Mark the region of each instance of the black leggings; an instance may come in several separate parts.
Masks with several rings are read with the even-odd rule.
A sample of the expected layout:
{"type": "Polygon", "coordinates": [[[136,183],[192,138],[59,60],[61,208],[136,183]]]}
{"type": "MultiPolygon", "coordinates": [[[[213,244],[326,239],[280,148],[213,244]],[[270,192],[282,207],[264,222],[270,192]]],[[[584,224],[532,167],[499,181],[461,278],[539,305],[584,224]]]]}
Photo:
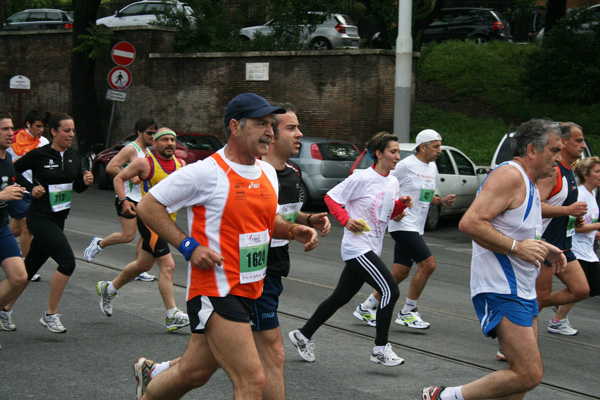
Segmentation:
{"type": "Polygon", "coordinates": [[[71,276],[75,268],[75,256],[63,232],[65,220],[57,221],[34,215],[28,215],[26,219],[28,229],[33,237],[30,249],[25,261],[28,277],[30,280],[50,257],[58,264],[57,270],[64,275],[71,276]]]}
{"type": "Polygon", "coordinates": [[[322,302],[311,317],[300,330],[304,336],[310,339],[319,327],[323,324],[340,308],[349,302],[360,289],[365,282],[382,294],[381,302],[377,311],[377,317],[375,346],[385,346],[388,342],[388,332],[395,305],[400,295],[398,285],[395,281],[390,271],[383,262],[373,251],[369,252],[356,258],[348,260],[332,295],[322,302]]]}
{"type": "Polygon", "coordinates": [[[600,295],[600,262],[591,262],[580,260],[578,260],[586,276],[590,289],[589,297],[594,297],[600,295]]]}

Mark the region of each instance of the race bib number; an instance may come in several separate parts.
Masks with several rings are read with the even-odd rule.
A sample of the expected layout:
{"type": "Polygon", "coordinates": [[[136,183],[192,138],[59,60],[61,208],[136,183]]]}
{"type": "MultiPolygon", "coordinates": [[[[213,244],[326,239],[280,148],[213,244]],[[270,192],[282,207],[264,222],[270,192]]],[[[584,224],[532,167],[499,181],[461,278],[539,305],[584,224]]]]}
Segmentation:
{"type": "Polygon", "coordinates": [[[65,210],[70,208],[71,203],[73,194],[73,183],[69,183],[65,184],[49,185],[48,187],[49,191],[49,199],[52,212],[57,212],[65,210]]]}
{"type": "Polygon", "coordinates": [[[266,274],[267,257],[270,238],[268,230],[260,232],[241,234],[239,237],[240,261],[240,284],[256,282],[262,280],[266,274]]]}
{"type": "Polygon", "coordinates": [[[569,216],[569,220],[567,225],[567,229],[566,236],[568,237],[572,237],[575,233],[575,226],[577,217],[569,216]]]}
{"type": "MultiPolygon", "coordinates": [[[[294,223],[303,204],[301,201],[297,203],[292,203],[279,206],[279,213],[283,218],[292,223],[294,223]]],[[[280,247],[286,245],[290,241],[283,239],[271,239],[271,247],[280,247]]]]}

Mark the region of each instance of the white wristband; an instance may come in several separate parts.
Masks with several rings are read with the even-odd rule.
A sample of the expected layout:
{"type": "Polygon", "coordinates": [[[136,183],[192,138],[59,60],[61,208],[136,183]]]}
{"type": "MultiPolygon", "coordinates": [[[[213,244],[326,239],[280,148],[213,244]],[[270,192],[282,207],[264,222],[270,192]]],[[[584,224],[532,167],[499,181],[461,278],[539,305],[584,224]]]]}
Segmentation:
{"type": "Polygon", "coordinates": [[[513,239],[513,242],[510,250],[508,254],[510,256],[512,255],[516,245],[516,239],[513,239]]]}

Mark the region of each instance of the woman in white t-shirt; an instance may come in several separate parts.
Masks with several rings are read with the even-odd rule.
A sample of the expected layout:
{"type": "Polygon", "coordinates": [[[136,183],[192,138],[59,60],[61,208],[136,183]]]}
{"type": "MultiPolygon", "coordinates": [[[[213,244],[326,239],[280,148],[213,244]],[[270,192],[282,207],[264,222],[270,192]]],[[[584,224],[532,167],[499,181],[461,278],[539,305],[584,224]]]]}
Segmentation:
{"type": "Polygon", "coordinates": [[[368,152],[375,161],[372,167],[351,176],[328,192],[325,201],[331,213],[345,228],[341,247],[342,259],[347,263],[332,295],[321,303],[312,316],[302,328],[289,333],[290,340],[297,348],[300,355],[305,361],[314,362],[314,343],[311,338],[318,328],[323,324],[340,308],[351,300],[365,282],[382,294],[378,317],[375,345],[369,360],[388,366],[401,365],[405,361],[396,355],[388,342],[388,333],[394,307],[399,295],[399,289],[389,269],[380,258],[383,239],[390,219],[399,220],[404,214],[404,208],[412,206],[412,196],[400,196],[398,180],[389,173],[400,159],[398,140],[397,136],[384,132],[379,132],[366,145],[368,152]]]}
{"type": "MultiPolygon", "coordinates": [[[[586,276],[590,289],[589,297],[600,295],[600,264],[599,259],[594,249],[594,241],[599,238],[600,222],[598,222],[600,211],[595,195],[595,191],[600,185],[600,158],[596,157],[580,158],[571,166],[580,183],[578,187],[578,201],[587,202],[587,212],[584,217],[584,223],[575,229],[575,234],[572,239],[572,247],[571,249],[579,262],[586,276]]],[[[560,306],[561,310],[567,312],[573,307],[575,303],[560,306]]]]}

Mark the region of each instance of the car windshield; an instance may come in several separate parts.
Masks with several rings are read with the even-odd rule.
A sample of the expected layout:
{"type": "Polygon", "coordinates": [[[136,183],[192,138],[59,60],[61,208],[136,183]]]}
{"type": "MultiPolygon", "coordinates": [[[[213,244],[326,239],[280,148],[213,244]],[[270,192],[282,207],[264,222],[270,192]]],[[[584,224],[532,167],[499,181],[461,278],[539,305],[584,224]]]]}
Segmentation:
{"type": "Polygon", "coordinates": [[[499,149],[495,164],[498,165],[513,158],[513,154],[511,146],[512,140],[512,136],[508,136],[504,141],[499,149]]]}
{"type": "Polygon", "coordinates": [[[222,146],[218,139],[209,136],[191,135],[178,135],[176,140],[191,150],[204,150],[215,151],[221,148],[222,146]]]}
{"type": "Polygon", "coordinates": [[[317,144],[324,160],[341,161],[353,161],[359,156],[359,152],[354,145],[350,143],[332,142],[322,142],[317,144]]]}

